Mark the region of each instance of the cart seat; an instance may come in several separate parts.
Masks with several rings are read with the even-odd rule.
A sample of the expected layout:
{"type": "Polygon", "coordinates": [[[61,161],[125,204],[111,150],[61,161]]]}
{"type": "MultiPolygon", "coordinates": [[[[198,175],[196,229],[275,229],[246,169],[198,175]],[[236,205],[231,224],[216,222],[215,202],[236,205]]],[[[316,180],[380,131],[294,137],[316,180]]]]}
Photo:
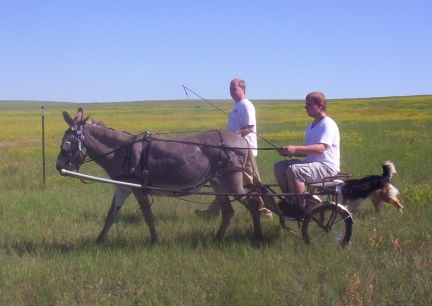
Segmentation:
{"type": "Polygon", "coordinates": [[[310,182],[306,182],[306,186],[307,185],[312,188],[312,187],[316,188],[321,187],[321,188],[325,188],[342,185],[344,182],[343,180],[339,179],[335,179],[331,181],[322,181],[314,182],[316,181],[310,182]]]}
{"type": "Polygon", "coordinates": [[[327,195],[331,197],[330,201],[331,200],[337,202],[337,196],[339,188],[336,188],[343,184],[345,180],[349,178],[351,174],[340,172],[334,176],[326,177],[319,181],[311,181],[305,182],[306,188],[308,193],[312,194],[316,194],[321,196],[323,195],[327,195]]]}

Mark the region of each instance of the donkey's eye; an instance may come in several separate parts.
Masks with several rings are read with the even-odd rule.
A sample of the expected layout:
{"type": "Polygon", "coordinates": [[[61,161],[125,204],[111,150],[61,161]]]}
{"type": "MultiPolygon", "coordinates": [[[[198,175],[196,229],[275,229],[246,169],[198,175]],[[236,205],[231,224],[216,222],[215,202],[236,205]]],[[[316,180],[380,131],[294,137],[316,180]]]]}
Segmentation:
{"type": "Polygon", "coordinates": [[[63,149],[67,151],[71,148],[71,142],[69,141],[64,141],[63,145],[63,149]]]}

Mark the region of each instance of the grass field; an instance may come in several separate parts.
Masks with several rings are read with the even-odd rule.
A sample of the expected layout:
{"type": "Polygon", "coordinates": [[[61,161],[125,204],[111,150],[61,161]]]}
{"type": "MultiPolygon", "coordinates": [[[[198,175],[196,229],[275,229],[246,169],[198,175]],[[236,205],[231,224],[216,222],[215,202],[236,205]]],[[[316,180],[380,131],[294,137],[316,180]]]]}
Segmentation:
{"type": "MultiPolygon", "coordinates": [[[[128,199],[103,245],[95,244],[111,202],[113,186],[105,184],[82,184],[79,180],[60,176],[54,167],[63,134],[67,127],[61,113],[64,109],[73,115],[79,106],[84,107],[84,113],[112,128],[128,131],[137,134],[148,130],[173,136],[226,127],[227,116],[203,101],[196,100],[159,102],[89,103],[84,104],[28,101],[0,101],[0,192],[0,260],[0,305],[295,305],[432,305],[432,269],[432,164],[430,156],[432,149],[432,96],[415,96],[365,99],[335,100],[329,102],[328,113],[338,124],[341,132],[342,170],[356,177],[381,173],[381,164],[388,159],[394,162],[398,172],[392,180],[401,193],[399,197],[405,208],[401,216],[393,206],[388,205],[379,213],[375,213],[369,200],[362,204],[362,212],[355,217],[354,231],[350,245],[344,249],[331,245],[305,245],[295,222],[289,224],[294,233],[280,229],[277,220],[262,219],[265,241],[259,248],[253,241],[252,221],[245,208],[235,203],[236,214],[222,244],[212,241],[221,220],[204,221],[196,217],[193,210],[205,207],[211,198],[203,196],[188,197],[189,202],[171,198],[156,198],[153,207],[161,240],[157,245],[150,245],[149,233],[138,206],[132,198],[128,199]],[[46,179],[44,184],[42,172],[41,108],[44,103],[46,179]]],[[[306,124],[311,120],[306,115],[303,101],[263,101],[252,101],[256,105],[260,148],[302,143],[306,124]]],[[[281,158],[272,150],[259,151],[257,162],[264,183],[274,183],[273,164],[281,158]]],[[[103,170],[91,162],[80,169],[83,173],[105,177],[103,170]]],[[[228,113],[232,106],[231,101],[211,101],[228,113]]]]}

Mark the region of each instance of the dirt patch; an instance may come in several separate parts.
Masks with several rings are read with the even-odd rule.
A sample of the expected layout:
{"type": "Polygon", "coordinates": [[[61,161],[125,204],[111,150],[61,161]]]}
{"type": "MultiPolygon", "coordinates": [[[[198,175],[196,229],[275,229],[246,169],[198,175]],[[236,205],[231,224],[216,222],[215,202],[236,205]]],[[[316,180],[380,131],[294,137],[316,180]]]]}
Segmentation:
{"type": "Polygon", "coordinates": [[[26,147],[30,147],[41,146],[41,140],[39,139],[28,139],[24,140],[20,139],[21,140],[6,140],[0,141],[0,148],[7,148],[26,147]]]}

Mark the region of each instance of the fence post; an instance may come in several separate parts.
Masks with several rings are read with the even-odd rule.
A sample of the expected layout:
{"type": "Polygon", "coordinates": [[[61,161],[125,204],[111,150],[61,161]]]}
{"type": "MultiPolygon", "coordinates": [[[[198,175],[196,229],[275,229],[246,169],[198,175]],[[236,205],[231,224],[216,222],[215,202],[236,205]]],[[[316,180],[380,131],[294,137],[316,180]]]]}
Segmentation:
{"type": "Polygon", "coordinates": [[[44,128],[44,105],[42,105],[42,163],[43,179],[43,183],[45,186],[46,182],[45,167],[45,145],[44,128]]]}

